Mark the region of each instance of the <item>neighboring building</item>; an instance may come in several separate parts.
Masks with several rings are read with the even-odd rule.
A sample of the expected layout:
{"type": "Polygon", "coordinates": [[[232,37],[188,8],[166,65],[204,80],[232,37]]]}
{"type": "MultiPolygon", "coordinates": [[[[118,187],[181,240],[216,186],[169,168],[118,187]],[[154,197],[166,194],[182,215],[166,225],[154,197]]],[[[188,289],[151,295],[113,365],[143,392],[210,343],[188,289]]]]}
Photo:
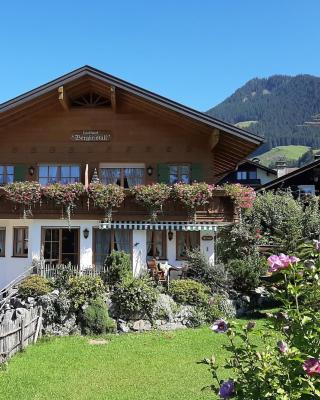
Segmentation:
{"type": "MultiPolygon", "coordinates": [[[[215,183],[258,147],[263,142],[262,138],[160,96],[90,67],[85,66],[31,91],[0,105],[0,184],[16,181],[38,181],[43,185],[55,182],[65,183],[78,182],[85,184],[98,174],[100,180],[105,183],[116,183],[127,188],[137,184],[148,184],[158,181],[170,183],[201,181],[215,183]]],[[[84,268],[102,264],[105,257],[112,249],[124,250],[131,253],[134,273],[138,275],[146,266],[147,257],[157,256],[176,266],[184,261],[186,248],[199,246],[210,261],[214,259],[215,246],[213,233],[217,226],[234,222],[235,215],[232,200],[221,192],[207,209],[198,213],[196,223],[190,222],[186,210],[173,203],[164,210],[158,224],[148,223],[148,214],[128,197],[122,207],[115,212],[110,226],[101,223],[103,211],[87,206],[86,202],[79,204],[72,218],[70,230],[66,220],[61,219],[61,208],[54,204],[44,203],[33,211],[33,219],[22,219],[21,213],[5,197],[0,197],[0,286],[6,284],[32,264],[33,259],[43,260],[48,265],[71,262],[84,268]]]]}
{"type": "Polygon", "coordinates": [[[238,183],[255,188],[258,188],[265,184],[270,182],[277,178],[277,171],[269,168],[263,165],[256,159],[252,160],[246,159],[238,164],[235,170],[228,174],[219,182],[220,184],[227,183],[238,183]]]}
{"type": "Polygon", "coordinates": [[[301,194],[320,194],[320,159],[318,158],[313,162],[308,164],[300,168],[295,169],[292,171],[284,175],[280,175],[277,179],[262,186],[258,191],[266,190],[289,189],[297,196],[301,194]]]}

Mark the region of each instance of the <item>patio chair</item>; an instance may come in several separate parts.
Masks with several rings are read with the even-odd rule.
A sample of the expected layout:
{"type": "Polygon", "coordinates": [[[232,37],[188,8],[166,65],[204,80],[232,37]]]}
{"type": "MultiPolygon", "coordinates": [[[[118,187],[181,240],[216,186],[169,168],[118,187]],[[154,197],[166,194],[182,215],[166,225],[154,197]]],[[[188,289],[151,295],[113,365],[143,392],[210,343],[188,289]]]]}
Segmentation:
{"type": "Polygon", "coordinates": [[[164,271],[161,271],[158,266],[158,263],[156,259],[150,259],[152,260],[147,260],[147,264],[149,272],[152,278],[158,283],[163,283],[167,284],[168,279],[167,278],[165,275],[164,271]]]}

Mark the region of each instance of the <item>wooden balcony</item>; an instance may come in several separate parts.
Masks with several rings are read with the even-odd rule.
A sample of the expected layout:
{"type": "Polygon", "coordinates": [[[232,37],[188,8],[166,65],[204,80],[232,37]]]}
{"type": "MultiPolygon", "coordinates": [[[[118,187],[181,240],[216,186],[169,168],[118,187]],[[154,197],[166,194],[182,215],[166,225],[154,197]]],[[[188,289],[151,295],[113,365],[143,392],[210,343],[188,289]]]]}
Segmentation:
{"type": "MultiPolygon", "coordinates": [[[[237,218],[233,201],[227,196],[223,190],[217,190],[211,202],[208,206],[198,210],[196,213],[196,222],[230,223],[235,222],[237,218]]],[[[146,209],[135,201],[133,197],[128,191],[121,207],[113,210],[113,220],[122,221],[146,221],[150,219],[150,215],[146,209]]],[[[103,220],[104,216],[103,210],[94,207],[92,203],[88,203],[88,197],[84,196],[77,205],[72,216],[72,220],[103,220]]],[[[165,205],[162,211],[158,216],[159,221],[187,221],[191,219],[183,205],[170,199],[165,205]]],[[[33,219],[58,219],[62,218],[62,207],[53,202],[43,199],[41,203],[32,209],[33,219]]],[[[4,190],[0,188],[0,219],[18,219],[23,217],[23,209],[12,202],[8,201],[4,196],[4,190]]]]}

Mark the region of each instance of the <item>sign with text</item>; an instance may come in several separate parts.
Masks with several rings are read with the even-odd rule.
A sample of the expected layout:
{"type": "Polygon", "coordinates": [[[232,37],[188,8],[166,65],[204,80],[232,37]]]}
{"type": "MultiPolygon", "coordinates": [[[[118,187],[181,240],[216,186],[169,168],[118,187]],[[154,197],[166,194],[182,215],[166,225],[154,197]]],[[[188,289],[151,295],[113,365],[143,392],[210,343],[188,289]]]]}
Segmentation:
{"type": "Polygon", "coordinates": [[[211,235],[205,235],[207,236],[202,236],[202,240],[206,241],[210,241],[213,240],[213,236],[211,235]]]}
{"type": "Polygon", "coordinates": [[[82,131],[78,131],[73,133],[71,137],[72,142],[73,141],[80,142],[110,142],[112,138],[111,132],[110,131],[90,130],[84,130],[82,131]]]}

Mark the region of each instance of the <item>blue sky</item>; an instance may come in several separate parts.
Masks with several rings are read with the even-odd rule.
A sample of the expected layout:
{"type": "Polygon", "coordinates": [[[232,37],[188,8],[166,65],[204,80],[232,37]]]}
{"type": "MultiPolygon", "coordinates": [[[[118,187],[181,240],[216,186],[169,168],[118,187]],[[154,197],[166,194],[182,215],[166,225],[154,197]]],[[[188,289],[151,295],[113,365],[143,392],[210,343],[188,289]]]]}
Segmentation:
{"type": "Polygon", "coordinates": [[[204,111],[220,102],[248,80],[255,77],[266,77],[276,73],[294,75],[302,73],[320,75],[320,2],[316,0],[299,1],[293,0],[156,0],[117,1],[101,0],[28,1],[14,0],[0,2],[0,103],[83,65],[88,64],[189,106],[204,111]]]}

